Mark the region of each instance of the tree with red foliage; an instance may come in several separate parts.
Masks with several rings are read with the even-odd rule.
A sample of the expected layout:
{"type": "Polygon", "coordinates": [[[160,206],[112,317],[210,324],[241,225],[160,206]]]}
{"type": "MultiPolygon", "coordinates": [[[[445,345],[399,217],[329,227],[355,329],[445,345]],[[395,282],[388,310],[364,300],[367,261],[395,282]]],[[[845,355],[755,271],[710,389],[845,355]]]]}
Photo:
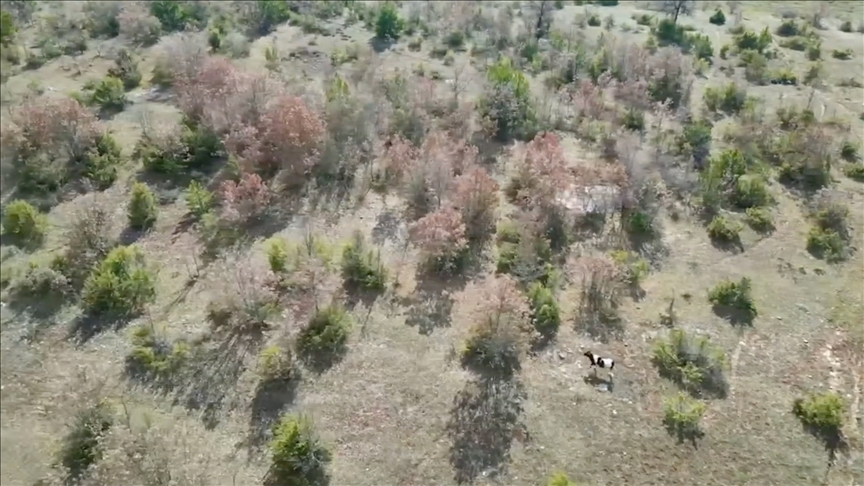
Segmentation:
{"type": "Polygon", "coordinates": [[[243,173],[238,182],[230,180],[222,183],[219,189],[219,197],[221,204],[221,217],[228,222],[245,223],[256,219],[263,215],[266,210],[271,199],[271,193],[269,188],[259,175],[252,173],[243,173]]]}
{"type": "Polygon", "coordinates": [[[12,125],[4,125],[4,132],[8,131],[4,136],[4,151],[10,149],[14,151],[15,157],[27,157],[41,151],[47,155],[65,162],[80,160],[95,144],[103,129],[94,114],[75,100],[67,98],[41,97],[23,105],[11,115],[12,125]]]}
{"type": "Polygon", "coordinates": [[[550,132],[545,132],[537,135],[531,142],[516,150],[517,173],[511,187],[518,199],[531,206],[549,207],[554,205],[558,193],[569,189],[575,181],[565,158],[557,135],[550,132]]]}
{"type": "Polygon", "coordinates": [[[496,211],[499,205],[498,184],[488,173],[485,169],[479,166],[473,166],[456,178],[451,202],[459,209],[466,227],[466,234],[469,239],[478,240],[488,235],[494,228],[496,217],[496,211]]]}
{"type": "Polygon", "coordinates": [[[460,212],[451,206],[445,206],[434,212],[427,214],[411,225],[409,232],[410,239],[420,250],[425,260],[437,270],[445,272],[458,269],[468,245],[466,237],[466,228],[460,212]]]}

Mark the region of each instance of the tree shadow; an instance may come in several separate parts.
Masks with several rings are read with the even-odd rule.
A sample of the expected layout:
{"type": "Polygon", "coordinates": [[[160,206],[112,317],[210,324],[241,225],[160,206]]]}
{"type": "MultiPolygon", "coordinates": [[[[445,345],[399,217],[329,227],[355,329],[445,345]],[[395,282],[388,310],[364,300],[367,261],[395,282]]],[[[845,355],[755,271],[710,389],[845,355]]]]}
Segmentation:
{"type": "Polygon", "coordinates": [[[32,239],[24,238],[19,235],[17,235],[4,232],[0,234],[0,245],[5,246],[11,246],[26,252],[33,252],[39,249],[39,248],[44,242],[44,238],[32,239]]]}
{"type": "Polygon", "coordinates": [[[619,340],[623,338],[626,326],[624,320],[618,315],[617,310],[605,309],[594,311],[583,309],[580,310],[574,323],[574,330],[604,344],[614,340],[619,340]]]}
{"type": "Polygon", "coordinates": [[[388,210],[379,214],[376,220],[376,224],[372,230],[372,236],[373,242],[377,245],[382,245],[389,240],[395,243],[400,242],[404,225],[404,219],[392,211],[388,210]]]}
{"type": "Polygon", "coordinates": [[[517,380],[480,379],[470,381],[454,398],[446,431],[451,442],[450,451],[450,463],[454,470],[455,481],[459,484],[471,483],[479,477],[493,477],[505,472],[509,459],[513,439],[521,437],[530,441],[525,425],[520,422],[524,402],[527,396],[524,386],[517,380]]]}
{"type": "Polygon", "coordinates": [[[282,378],[263,380],[258,384],[251,406],[251,412],[249,422],[250,429],[246,444],[253,450],[260,450],[268,439],[274,426],[284,411],[294,403],[300,379],[298,370],[294,370],[289,378],[282,378]]]}
{"type": "Polygon", "coordinates": [[[144,235],[149,231],[147,230],[141,230],[130,227],[132,226],[127,226],[121,233],[118,240],[121,245],[130,245],[136,242],[144,235]]]}
{"type": "Polygon", "coordinates": [[[544,331],[536,330],[536,335],[533,336],[529,343],[529,354],[535,355],[543,351],[551,345],[557,340],[558,330],[544,331]]]}
{"type": "Polygon", "coordinates": [[[705,436],[704,432],[700,429],[698,425],[685,425],[665,418],[663,419],[664,427],[668,434],[676,438],[678,444],[682,444],[687,440],[696,449],[698,449],[698,441],[705,436]]]}
{"type": "Polygon", "coordinates": [[[102,314],[84,313],[72,321],[67,335],[67,339],[75,341],[79,344],[84,344],[101,333],[107,331],[118,331],[128,325],[135,318],[140,314],[102,314]]]}
{"type": "Polygon", "coordinates": [[[325,348],[315,349],[311,349],[301,346],[298,339],[298,343],[295,350],[300,361],[306,369],[316,374],[322,374],[342,362],[348,351],[347,343],[341,343],[325,348]]]}
{"type": "Polygon", "coordinates": [[[196,359],[192,362],[185,390],[175,398],[174,404],[183,406],[190,411],[201,411],[201,419],[207,429],[211,430],[219,424],[224,401],[231,391],[236,389],[236,385],[245,368],[245,360],[250,350],[257,349],[264,337],[257,333],[244,335],[232,333],[219,340],[215,346],[196,353],[196,359]]]}
{"type": "Polygon", "coordinates": [[[418,287],[411,296],[403,299],[402,305],[407,307],[406,325],[417,328],[418,332],[423,335],[431,335],[437,328],[445,328],[450,326],[450,319],[455,301],[447,285],[437,285],[428,282],[418,287]]]}
{"type": "Polygon", "coordinates": [[[848,454],[850,450],[850,444],[843,435],[839,428],[833,427],[820,427],[806,424],[802,424],[804,431],[816,438],[823,444],[828,456],[829,467],[834,464],[839,454],[848,454]]]}
{"type": "Polygon", "coordinates": [[[368,44],[374,51],[374,52],[379,54],[389,49],[397,43],[389,39],[382,39],[376,36],[373,36],[369,39],[368,44]]]}
{"type": "Polygon", "coordinates": [[[732,325],[738,327],[752,327],[756,316],[750,311],[726,305],[715,305],[712,306],[712,310],[717,316],[726,320],[732,325]]]}

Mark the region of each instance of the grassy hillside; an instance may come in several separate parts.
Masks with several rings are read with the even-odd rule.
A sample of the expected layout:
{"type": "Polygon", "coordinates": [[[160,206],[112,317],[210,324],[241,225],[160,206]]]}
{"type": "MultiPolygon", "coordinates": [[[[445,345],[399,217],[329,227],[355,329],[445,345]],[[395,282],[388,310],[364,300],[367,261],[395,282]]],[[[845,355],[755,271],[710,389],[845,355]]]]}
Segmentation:
{"type": "Polygon", "coordinates": [[[864,268],[861,253],[864,218],[864,89],[864,11],[860,2],[205,2],[3,2],[2,7],[2,262],[0,266],[0,484],[26,486],[63,484],[304,485],[856,485],[864,483],[861,393],[864,362],[864,268]],[[591,369],[585,351],[615,360],[615,370],[591,369]]]}

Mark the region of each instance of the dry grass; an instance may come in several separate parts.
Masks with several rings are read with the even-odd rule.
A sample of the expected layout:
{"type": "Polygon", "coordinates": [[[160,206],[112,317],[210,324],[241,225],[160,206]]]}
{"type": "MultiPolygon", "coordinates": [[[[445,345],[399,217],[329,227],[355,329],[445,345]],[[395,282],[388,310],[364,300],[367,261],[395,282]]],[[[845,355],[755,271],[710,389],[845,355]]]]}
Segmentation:
{"type": "MultiPolygon", "coordinates": [[[[641,283],[644,299],[623,298],[624,335],[605,344],[595,342],[575,330],[579,288],[571,285],[562,290],[562,327],[552,346],[523,358],[519,375],[509,380],[484,380],[461,368],[455,352],[473,324],[460,319],[458,301],[471,298],[466,282],[492,272],[495,265],[487,259],[463,278],[432,280],[416,272],[418,253],[404,242],[407,231],[404,202],[391,194],[385,198],[359,183],[343,201],[307,202],[289,218],[252,239],[275,235],[297,244],[311,231],[335,247],[359,229],[379,247],[392,277],[388,289],[376,299],[348,299],[353,326],[344,358],[326,371],[303,369],[292,383],[260,384],[254,366],[259,348],[290,342],[306,323],[317,299],[321,305],[345,297],[336,268],[330,271],[312,294],[300,292],[283,299],[266,335],[253,337],[212,334],[206,307],[225,290],[226,275],[200,257],[201,243],[185,221],[187,208],[176,190],[159,189],[164,203],[154,229],[136,241],[157,270],[158,300],[137,320],[78,342],[70,339],[70,329],[80,317],[73,307],[44,320],[13,311],[4,291],[0,336],[0,484],[30,486],[50,475],[58,445],[79,409],[106,398],[123,425],[106,443],[118,451],[138,441],[162,452],[151,460],[166,463],[181,484],[260,484],[270,462],[264,447],[271,426],[283,411],[311,414],[324,443],[332,449],[331,484],[359,485],[542,484],[553,471],[563,471],[582,485],[864,485],[861,396],[864,290],[862,267],[863,187],[845,178],[838,183],[850,207],[856,253],[844,264],[830,265],[811,257],[804,248],[810,224],[801,199],[776,187],[775,232],[768,237],[746,229],[742,234],[743,251],[733,254],[715,248],[694,216],[674,220],[663,211],[664,243],[669,252],[641,283]],[[678,328],[709,336],[728,358],[729,398],[709,401],[697,447],[678,443],[662,427],[662,398],[675,392],[674,384],[660,378],[650,362],[652,341],[668,332],[659,319],[673,297],[678,328]],[[162,328],[169,339],[187,338],[196,348],[189,365],[170,384],[131,380],[124,373],[132,327],[142,324],[162,328]],[[846,433],[851,450],[831,462],[823,444],[803,430],[790,411],[793,400],[812,390],[835,389],[851,405],[846,433]],[[704,295],[719,280],[750,277],[759,314],[752,327],[738,328],[714,314],[704,295]],[[616,359],[614,383],[592,375],[582,354],[587,349],[616,359]]],[[[359,23],[344,27],[333,21],[334,36],[305,34],[299,26],[282,25],[269,35],[253,41],[251,55],[236,64],[247,70],[264,70],[264,49],[274,44],[280,53],[279,72],[311,98],[332,68],[328,59],[334,50],[367,45],[372,34],[359,23]]],[[[3,112],[21,101],[33,80],[64,93],[80,89],[87,80],[101,78],[113,63],[97,55],[122,46],[119,39],[92,41],[90,50],[75,58],[64,56],[37,69],[14,74],[3,88],[3,112]]],[[[456,52],[454,67],[429,56],[435,41],[429,38],[418,52],[399,47],[340,67],[346,76],[374,68],[374,76],[420,65],[448,80],[464,65],[460,100],[474,100],[482,91],[483,73],[466,52],[456,52]]],[[[764,98],[766,109],[806,104],[811,95],[818,119],[844,119],[860,135],[861,89],[750,86],[749,93],[764,98]]],[[[861,18],[860,2],[831,2],[822,39],[826,85],[862,72],[861,34],[837,32],[838,19],[861,18]],[[851,61],[832,60],[830,49],[854,49],[851,61]]],[[[115,211],[116,234],[121,231],[134,168],[126,168],[107,192],[69,200],[51,209],[49,242],[34,255],[18,254],[2,264],[23,269],[30,258],[45,259],[60,247],[63,227],[77,208],[95,196],[115,211]]],[[[168,100],[145,97],[153,55],[149,47],[137,51],[145,81],[130,108],[107,122],[128,156],[140,136],[138,117],[147,111],[155,122],[178,119],[168,100]]],[[[812,13],[811,2],[746,2],[744,23],[753,30],[779,25],[780,9],[812,13]]],[[[624,2],[618,7],[587,7],[602,17],[613,15],[620,40],[645,41],[648,29],[620,31],[645,2],[624,2]]],[[[681,20],[710,36],[716,50],[732,39],[726,28],[707,23],[713,9],[704,8],[681,20]]],[[[112,455],[89,485],[135,483],[123,458],[112,455]]],[[[720,61],[694,84],[694,93],[742,75],[719,70],[720,61]]],[[[598,154],[571,137],[562,142],[568,159],[593,163],[598,154]]],[[[565,24],[587,8],[568,5],[556,13],[556,24],[565,24]]],[[[783,63],[804,67],[803,53],[784,51],[783,63]]],[[[490,171],[504,188],[503,164],[490,171]]],[[[452,96],[452,86],[438,81],[439,91],[452,96]]],[[[258,243],[245,251],[262,259],[258,243]]],[[[596,37],[603,28],[587,28],[587,37],[596,37]]],[[[539,77],[531,76],[532,87],[541,91],[539,77]]]]}

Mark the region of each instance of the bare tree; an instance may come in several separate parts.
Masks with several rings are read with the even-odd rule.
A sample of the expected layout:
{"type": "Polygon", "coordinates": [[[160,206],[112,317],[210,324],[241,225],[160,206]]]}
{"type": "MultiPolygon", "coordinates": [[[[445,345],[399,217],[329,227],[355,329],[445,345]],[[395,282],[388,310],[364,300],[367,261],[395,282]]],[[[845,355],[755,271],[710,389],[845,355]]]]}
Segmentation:
{"type": "Polygon", "coordinates": [[[547,35],[552,24],[554,9],[554,5],[552,1],[544,0],[536,0],[527,3],[524,17],[526,25],[529,30],[533,30],[535,37],[539,40],[547,35]]]}
{"type": "Polygon", "coordinates": [[[688,15],[693,11],[695,4],[694,0],[663,0],[661,4],[661,10],[668,15],[673,17],[673,23],[677,24],[677,20],[681,14],[688,15]]]}

